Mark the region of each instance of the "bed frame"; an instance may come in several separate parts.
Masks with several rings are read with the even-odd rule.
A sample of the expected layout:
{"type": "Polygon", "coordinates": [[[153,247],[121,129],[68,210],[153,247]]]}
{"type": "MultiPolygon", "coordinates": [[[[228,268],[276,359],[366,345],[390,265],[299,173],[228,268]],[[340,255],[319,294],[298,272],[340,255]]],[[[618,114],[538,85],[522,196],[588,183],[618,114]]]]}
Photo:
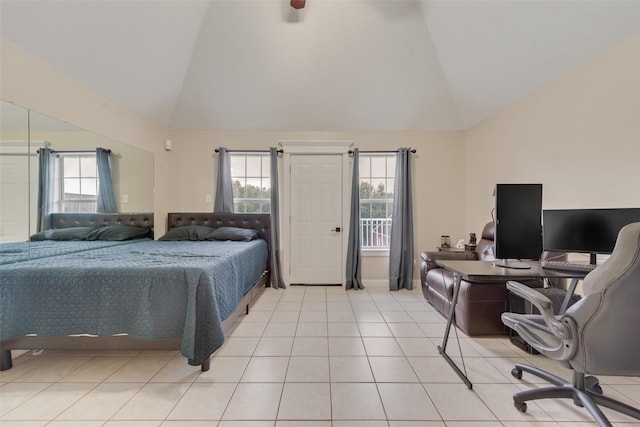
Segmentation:
{"type": "Polygon", "coordinates": [[[60,229],[74,227],[89,227],[121,225],[143,227],[147,226],[153,230],[154,222],[154,213],[52,213],[50,216],[52,229],[60,229]]]}
{"type": "MultiPolygon", "coordinates": [[[[135,340],[126,334],[110,336],[99,336],[81,335],[54,337],[30,336],[18,337],[0,342],[0,372],[12,367],[11,349],[30,350],[57,349],[74,350],[180,350],[182,337],[157,340],[135,340]]],[[[255,229],[261,238],[267,241],[269,249],[267,267],[258,281],[245,295],[234,312],[222,322],[224,335],[228,336],[235,326],[238,318],[249,313],[249,309],[264,290],[270,283],[271,242],[269,214],[193,213],[168,213],[167,229],[187,225],[205,225],[214,227],[227,226],[255,229]]],[[[52,214],[52,228],[64,228],[80,226],[113,225],[153,226],[153,214],[108,214],[74,213],[72,214],[52,214]]],[[[211,360],[206,360],[201,366],[202,371],[209,370],[211,360]]]]}

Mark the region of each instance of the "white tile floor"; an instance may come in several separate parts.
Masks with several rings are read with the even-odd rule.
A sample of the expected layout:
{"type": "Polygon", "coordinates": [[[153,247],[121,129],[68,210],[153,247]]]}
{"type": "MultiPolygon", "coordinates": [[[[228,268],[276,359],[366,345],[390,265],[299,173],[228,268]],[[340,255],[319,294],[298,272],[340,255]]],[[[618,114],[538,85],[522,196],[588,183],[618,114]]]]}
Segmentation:
{"type": "MultiPolygon", "coordinates": [[[[346,291],[338,287],[311,287],[266,290],[248,316],[244,317],[211,362],[211,369],[203,374],[176,352],[45,352],[15,357],[13,369],[0,373],[0,426],[111,427],[436,427],[571,427],[594,425],[584,410],[567,401],[530,402],[527,413],[519,413],[512,405],[512,393],[543,382],[526,374],[521,381],[509,374],[515,361],[533,364],[568,378],[570,372],[549,359],[524,353],[503,337],[469,338],[458,333],[467,371],[475,389],[468,391],[437,351],[444,329],[444,319],[425,302],[420,290],[391,292],[373,285],[362,291],[346,291]]],[[[600,378],[606,394],[640,407],[640,378],[600,378]]],[[[606,410],[615,426],[640,426],[640,422],[606,410]]],[[[459,355],[454,334],[448,348],[452,355],[459,355]]]]}

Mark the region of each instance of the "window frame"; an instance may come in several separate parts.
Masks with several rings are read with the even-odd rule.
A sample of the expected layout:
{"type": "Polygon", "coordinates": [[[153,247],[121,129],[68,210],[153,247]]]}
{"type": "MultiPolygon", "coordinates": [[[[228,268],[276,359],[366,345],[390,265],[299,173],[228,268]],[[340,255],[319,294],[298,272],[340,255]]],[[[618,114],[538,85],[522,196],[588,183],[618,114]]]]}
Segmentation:
{"type": "Polygon", "coordinates": [[[55,187],[54,191],[53,212],[66,213],[97,212],[97,199],[99,188],[99,176],[97,168],[97,157],[95,152],[65,152],[63,153],[56,153],[54,172],[54,177],[55,187]],[[77,199],[65,197],[65,188],[67,180],[77,180],[79,191],[77,199]],[[76,158],[78,162],[78,176],[70,176],[65,175],[65,161],[76,158]],[[82,159],[93,159],[95,166],[95,176],[83,176],[82,159]],[[95,180],[95,195],[82,193],[83,183],[89,180],[95,180]],[[92,209],[76,209],[80,206],[90,206],[92,209]],[[73,205],[75,209],[68,210],[73,205]]]}
{"type": "MultiPolygon", "coordinates": [[[[393,207],[395,180],[395,169],[396,155],[388,153],[360,153],[359,158],[359,195],[360,213],[359,224],[361,232],[361,238],[360,245],[363,256],[386,256],[389,252],[389,244],[390,232],[392,221],[391,217],[393,207]],[[373,204],[382,204],[385,203],[385,218],[388,223],[384,225],[385,230],[383,236],[386,241],[386,245],[364,245],[366,239],[365,234],[365,228],[363,220],[372,220],[379,219],[370,215],[366,218],[362,217],[363,208],[363,204],[368,204],[370,211],[373,204]],[[363,181],[368,182],[372,191],[374,192],[377,186],[372,183],[382,181],[385,183],[384,188],[384,192],[387,197],[381,198],[372,197],[365,199],[362,198],[362,189],[363,181]],[[384,158],[384,175],[376,175],[373,171],[373,158],[384,158]],[[363,171],[362,161],[369,161],[368,169],[363,171]]],[[[370,238],[374,240],[373,233],[370,238]]]]}
{"type": "Polygon", "coordinates": [[[271,213],[271,198],[270,194],[271,188],[270,161],[270,152],[257,151],[229,152],[229,162],[231,166],[231,178],[233,190],[233,198],[234,212],[252,214],[267,213],[271,213]],[[251,185],[250,180],[259,181],[258,187],[262,197],[247,197],[246,192],[244,197],[236,197],[236,180],[243,180],[245,191],[251,185]],[[257,174],[249,174],[248,158],[258,158],[258,164],[260,169],[257,174]],[[234,172],[234,163],[238,162],[240,158],[243,158],[243,164],[244,174],[234,172]],[[260,211],[249,211],[248,213],[246,209],[249,203],[257,203],[260,207],[260,211]],[[244,209],[239,209],[241,203],[244,205],[244,209]],[[266,179],[268,185],[264,185],[266,179]],[[268,210],[265,210],[265,206],[268,206],[268,210]]]}

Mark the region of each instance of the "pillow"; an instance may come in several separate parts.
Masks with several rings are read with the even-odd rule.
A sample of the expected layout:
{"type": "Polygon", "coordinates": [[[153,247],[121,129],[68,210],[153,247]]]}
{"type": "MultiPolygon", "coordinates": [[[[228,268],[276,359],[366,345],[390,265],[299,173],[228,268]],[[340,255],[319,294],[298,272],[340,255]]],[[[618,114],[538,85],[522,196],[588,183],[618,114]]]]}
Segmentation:
{"type": "Polygon", "coordinates": [[[152,233],[150,227],[141,227],[118,225],[112,226],[104,226],[96,228],[88,234],[86,240],[120,241],[138,238],[151,237],[152,233]]]}
{"type": "Polygon", "coordinates": [[[189,225],[185,226],[176,227],[171,229],[163,236],[159,238],[159,240],[166,241],[183,241],[181,240],[200,241],[205,240],[210,233],[216,229],[213,227],[194,225],[189,225]]]}
{"type": "Polygon", "coordinates": [[[69,227],[71,228],[55,229],[51,229],[33,234],[30,238],[31,241],[42,241],[46,240],[67,241],[75,241],[86,240],[89,233],[95,229],[95,227],[69,227]]]}
{"type": "Polygon", "coordinates": [[[258,233],[255,229],[251,229],[232,227],[221,227],[216,229],[206,237],[206,240],[216,240],[223,241],[227,240],[236,241],[249,241],[253,240],[258,237],[258,233]]]}

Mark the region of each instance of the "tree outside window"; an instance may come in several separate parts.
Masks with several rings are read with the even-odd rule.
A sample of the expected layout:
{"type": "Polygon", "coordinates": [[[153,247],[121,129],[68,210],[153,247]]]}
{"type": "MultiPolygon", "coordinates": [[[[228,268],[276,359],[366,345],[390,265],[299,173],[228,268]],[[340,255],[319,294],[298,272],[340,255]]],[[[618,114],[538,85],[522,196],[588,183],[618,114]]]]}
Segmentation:
{"type": "Polygon", "coordinates": [[[235,213],[270,213],[270,189],[271,185],[270,176],[270,157],[268,153],[230,153],[230,160],[232,185],[233,189],[234,209],[235,213]]]}
{"type": "Polygon", "coordinates": [[[391,228],[396,156],[392,154],[360,154],[359,158],[360,186],[360,209],[361,245],[362,249],[388,249],[391,228]]]}

